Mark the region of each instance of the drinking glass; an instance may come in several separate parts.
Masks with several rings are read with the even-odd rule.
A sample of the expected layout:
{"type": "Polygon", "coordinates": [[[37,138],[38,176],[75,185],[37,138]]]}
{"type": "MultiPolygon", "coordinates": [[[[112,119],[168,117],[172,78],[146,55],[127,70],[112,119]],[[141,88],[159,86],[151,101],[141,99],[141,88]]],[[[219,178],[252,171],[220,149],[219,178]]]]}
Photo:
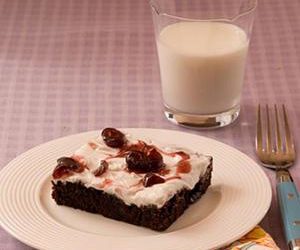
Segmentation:
{"type": "Polygon", "coordinates": [[[162,91],[166,117],[171,121],[181,125],[198,128],[222,127],[231,123],[239,116],[240,108],[240,101],[244,78],[245,65],[257,1],[258,0],[151,0],[150,4],[152,11],[160,71],[162,91]]]}

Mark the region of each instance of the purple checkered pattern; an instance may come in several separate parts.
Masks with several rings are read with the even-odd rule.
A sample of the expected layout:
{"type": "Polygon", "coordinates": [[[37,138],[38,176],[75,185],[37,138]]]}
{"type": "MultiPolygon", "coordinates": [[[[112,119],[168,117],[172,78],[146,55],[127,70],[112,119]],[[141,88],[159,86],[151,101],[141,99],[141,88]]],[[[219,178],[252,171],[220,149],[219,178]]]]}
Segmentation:
{"type": "MultiPolygon", "coordinates": [[[[0,168],[19,154],[36,145],[58,137],[89,130],[99,129],[106,126],[121,127],[142,127],[163,128],[181,130],[214,138],[234,146],[254,159],[255,111],[256,103],[285,103],[288,108],[297,145],[300,152],[300,58],[300,0],[260,0],[248,60],[245,86],[243,95],[241,115],[237,123],[223,129],[207,131],[196,131],[180,128],[168,122],[164,117],[159,79],[158,62],[155,47],[151,15],[147,1],[135,0],[92,0],[88,1],[72,0],[23,0],[0,0],[0,149],[0,168]]],[[[281,249],[285,247],[276,198],[274,195],[271,208],[261,225],[274,237],[281,249]]],[[[31,249],[0,229],[0,250],[31,249]]],[[[300,189],[300,167],[297,163],[291,170],[300,189]]],[[[265,170],[275,190],[275,180],[273,172],[265,170]]]]}

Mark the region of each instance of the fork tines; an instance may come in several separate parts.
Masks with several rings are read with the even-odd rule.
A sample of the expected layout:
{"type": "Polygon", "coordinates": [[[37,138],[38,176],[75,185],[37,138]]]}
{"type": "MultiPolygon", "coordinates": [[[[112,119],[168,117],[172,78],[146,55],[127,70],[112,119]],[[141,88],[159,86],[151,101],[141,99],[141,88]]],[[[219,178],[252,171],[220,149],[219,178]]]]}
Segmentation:
{"type": "Polygon", "coordinates": [[[261,161],[266,165],[290,165],[294,161],[295,155],[295,150],[293,141],[291,133],[286,110],[285,105],[282,105],[280,113],[280,107],[279,109],[275,103],[273,111],[267,104],[264,109],[260,107],[262,106],[258,104],[257,117],[257,125],[256,144],[256,148],[257,154],[261,161]]]}

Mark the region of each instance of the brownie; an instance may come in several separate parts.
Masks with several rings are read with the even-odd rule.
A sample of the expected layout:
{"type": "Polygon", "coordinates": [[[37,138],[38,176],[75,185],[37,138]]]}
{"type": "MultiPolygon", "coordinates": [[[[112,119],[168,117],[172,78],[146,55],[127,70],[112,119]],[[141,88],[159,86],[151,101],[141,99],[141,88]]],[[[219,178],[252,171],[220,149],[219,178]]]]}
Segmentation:
{"type": "Polygon", "coordinates": [[[129,205],[125,204],[122,200],[115,196],[91,187],[87,188],[81,183],[63,182],[59,180],[56,182],[52,182],[52,196],[58,205],[63,205],[93,213],[100,214],[106,217],[121,221],[122,221],[160,231],[166,230],[190,205],[196,201],[205,193],[211,182],[212,166],[212,159],[210,164],[207,168],[205,173],[200,178],[192,190],[184,189],[179,191],[159,209],[156,205],[149,205],[139,207],[133,204],[129,205]]]}

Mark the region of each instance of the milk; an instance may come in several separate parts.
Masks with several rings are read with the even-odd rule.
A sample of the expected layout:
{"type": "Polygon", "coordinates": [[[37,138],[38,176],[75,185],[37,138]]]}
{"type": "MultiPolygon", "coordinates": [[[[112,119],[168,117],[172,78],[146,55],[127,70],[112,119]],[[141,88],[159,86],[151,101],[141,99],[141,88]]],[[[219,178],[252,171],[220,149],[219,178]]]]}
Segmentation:
{"type": "Polygon", "coordinates": [[[163,96],[165,104],[171,109],[187,113],[200,114],[210,114],[223,112],[229,110],[239,104],[243,81],[245,61],[248,48],[248,39],[246,33],[240,28],[232,24],[217,22],[179,22],[165,27],[159,34],[157,41],[163,96]]]}

